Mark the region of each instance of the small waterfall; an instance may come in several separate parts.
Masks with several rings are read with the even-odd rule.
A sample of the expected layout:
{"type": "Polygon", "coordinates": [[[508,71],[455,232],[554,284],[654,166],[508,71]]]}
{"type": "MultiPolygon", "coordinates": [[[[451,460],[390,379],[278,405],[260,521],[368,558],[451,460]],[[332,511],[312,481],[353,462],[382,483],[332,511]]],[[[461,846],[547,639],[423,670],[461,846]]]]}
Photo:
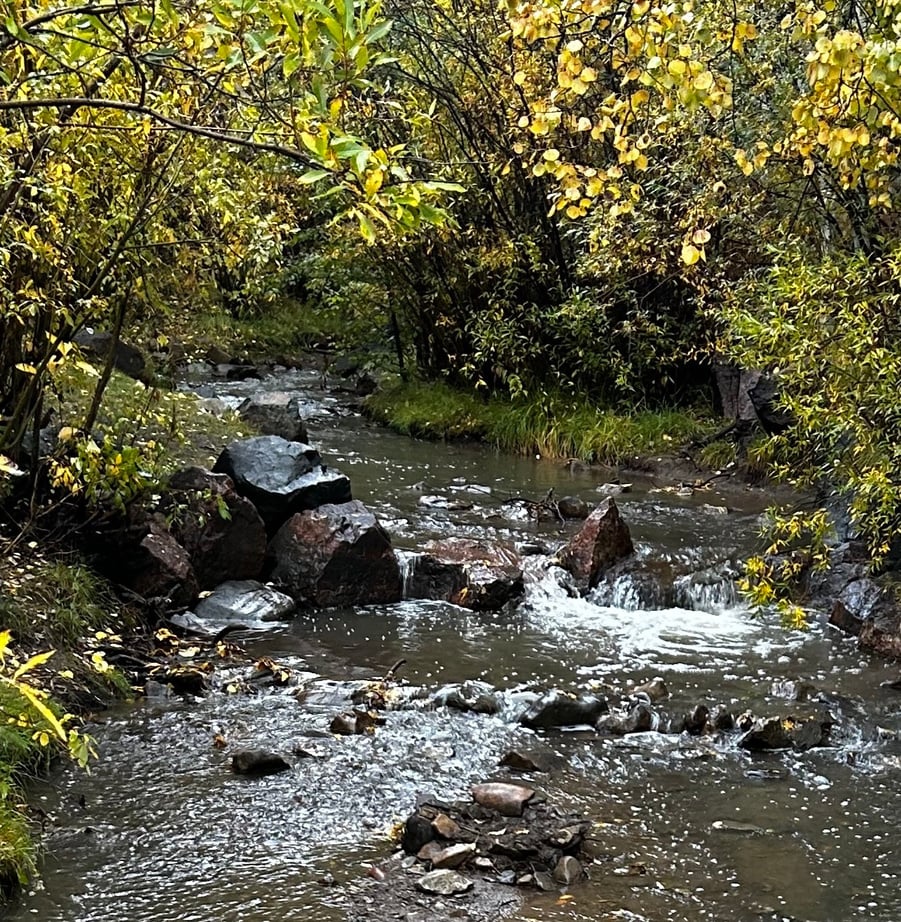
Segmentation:
{"type": "Polygon", "coordinates": [[[590,601],[598,605],[632,611],[678,608],[715,614],[740,605],[735,582],[737,572],[728,562],[704,569],[680,574],[674,573],[669,562],[655,561],[652,565],[609,574],[590,594],[590,601]]]}
{"type": "Polygon", "coordinates": [[[676,580],[673,587],[675,605],[684,609],[714,613],[738,606],[739,599],[735,581],[737,574],[729,565],[723,565],[683,576],[676,580]]]}
{"type": "Polygon", "coordinates": [[[672,606],[672,595],[665,583],[654,573],[646,571],[621,573],[599,584],[591,593],[589,598],[595,604],[629,611],[662,609],[672,606]]]}
{"type": "Polygon", "coordinates": [[[401,599],[406,601],[409,597],[409,590],[415,571],[417,562],[419,555],[415,553],[397,549],[395,553],[397,559],[402,581],[402,592],[401,599]]]}

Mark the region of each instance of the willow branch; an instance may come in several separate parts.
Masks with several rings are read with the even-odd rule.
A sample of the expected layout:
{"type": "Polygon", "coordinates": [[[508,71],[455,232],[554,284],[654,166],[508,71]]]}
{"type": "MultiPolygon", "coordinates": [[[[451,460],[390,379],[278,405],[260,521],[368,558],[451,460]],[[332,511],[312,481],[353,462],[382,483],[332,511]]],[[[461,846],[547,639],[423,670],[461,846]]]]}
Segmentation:
{"type": "Polygon", "coordinates": [[[298,149],[270,142],[256,141],[210,126],[197,125],[167,116],[146,105],[124,101],[94,99],[87,97],[54,97],[18,100],[0,100],[0,110],[27,110],[53,108],[73,112],[79,108],[106,109],[129,112],[148,117],[155,121],[186,133],[260,152],[273,153],[308,167],[319,167],[317,163],[298,149]]]}

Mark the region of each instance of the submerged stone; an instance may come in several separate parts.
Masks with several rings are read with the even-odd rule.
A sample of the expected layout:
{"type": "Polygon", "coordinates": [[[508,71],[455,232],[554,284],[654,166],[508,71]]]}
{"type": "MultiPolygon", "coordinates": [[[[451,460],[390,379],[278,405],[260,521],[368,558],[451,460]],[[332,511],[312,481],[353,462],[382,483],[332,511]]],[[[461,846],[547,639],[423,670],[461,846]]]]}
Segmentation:
{"type": "Polygon", "coordinates": [[[417,888],[423,892],[441,896],[451,896],[469,891],[475,885],[472,880],[454,871],[446,869],[441,869],[430,872],[422,876],[416,883],[417,888]]]}

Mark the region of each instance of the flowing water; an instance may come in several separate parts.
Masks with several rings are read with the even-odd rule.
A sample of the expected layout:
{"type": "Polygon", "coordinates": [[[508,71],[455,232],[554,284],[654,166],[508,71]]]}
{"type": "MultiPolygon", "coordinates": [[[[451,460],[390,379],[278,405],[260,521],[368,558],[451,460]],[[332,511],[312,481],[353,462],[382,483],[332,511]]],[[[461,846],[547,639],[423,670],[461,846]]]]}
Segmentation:
{"type": "MultiPolygon", "coordinates": [[[[572,901],[560,903],[557,894],[529,895],[515,919],[739,922],[760,919],[824,922],[901,919],[901,830],[900,693],[879,686],[898,671],[858,654],[852,644],[816,624],[802,635],[749,615],[731,586],[736,563],[750,548],[765,496],[753,491],[676,496],[656,491],[653,482],[638,482],[617,500],[632,531],[641,565],[637,575],[613,581],[587,600],[570,598],[553,575],[531,582],[524,602],[513,612],[483,614],[432,602],[315,613],[256,635],[247,643],[251,653],[279,658],[310,680],[305,698],[286,688],[249,696],[216,692],[196,701],[146,700],[110,711],[93,727],[102,755],[89,776],[67,770],[38,792],[49,815],[42,879],[9,916],[46,922],[264,922],[341,920],[367,867],[392,851],[385,835],[424,792],[448,798],[465,794],[469,784],[491,776],[503,751],[532,737],[513,720],[519,696],[530,689],[625,689],[661,675],[673,694],[661,707],[676,715],[703,703],[769,715],[797,713],[800,706],[785,699],[785,680],[812,682],[837,722],[830,748],[752,756],[737,749],[734,735],[716,739],[645,733],[610,739],[587,732],[543,733],[564,767],[531,779],[559,806],[597,819],[600,849],[588,882],[572,888],[572,901]],[[404,678],[417,687],[478,678],[504,691],[506,707],[497,717],[415,707],[390,713],[374,735],[334,739],[327,731],[330,717],[347,706],[348,680],[374,678],[403,656],[404,678]],[[234,746],[261,745],[287,752],[300,743],[311,753],[287,773],[256,780],[235,776],[211,741],[218,731],[234,746]],[[327,888],[318,882],[329,872],[341,885],[327,888]]],[[[509,497],[576,494],[594,503],[601,475],[538,459],[508,457],[478,447],[422,443],[388,433],[316,394],[307,405],[311,438],[327,461],[349,474],[355,494],[377,512],[401,549],[452,534],[555,545],[566,537],[554,521],[537,526],[503,504],[509,497]],[[443,496],[449,508],[420,505],[422,495],[443,496]]],[[[259,386],[310,388],[311,378],[290,372],[270,382],[222,386],[217,393],[239,395],[259,386]]]]}

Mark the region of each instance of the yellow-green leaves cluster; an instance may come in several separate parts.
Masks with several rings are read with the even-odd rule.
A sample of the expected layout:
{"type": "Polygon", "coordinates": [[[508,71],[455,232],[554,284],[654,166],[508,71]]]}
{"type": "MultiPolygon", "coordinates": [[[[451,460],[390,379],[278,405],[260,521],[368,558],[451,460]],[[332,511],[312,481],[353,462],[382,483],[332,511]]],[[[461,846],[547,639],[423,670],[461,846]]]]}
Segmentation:
{"type": "Polygon", "coordinates": [[[33,673],[48,662],[55,652],[48,651],[32,655],[22,662],[10,650],[11,636],[8,630],[0,631],[0,685],[12,693],[11,699],[5,696],[4,700],[14,700],[17,695],[21,702],[21,709],[14,713],[5,712],[2,716],[6,723],[30,734],[32,739],[42,747],[51,747],[64,752],[84,767],[96,753],[91,738],[79,732],[72,724],[76,718],[70,714],[58,715],[51,704],[47,693],[34,682],[33,673]]]}
{"type": "Polygon", "coordinates": [[[608,0],[587,0],[562,4],[546,2],[509,3],[508,14],[522,64],[514,79],[526,92],[527,108],[516,120],[523,133],[522,150],[531,149],[535,175],[551,175],[559,185],[552,208],[575,220],[602,206],[613,217],[630,214],[644,195],[652,160],[667,157],[693,114],[704,112],[707,122],[697,119],[693,124],[709,131],[732,105],[732,81],[728,68],[730,56],[742,54],[745,43],[756,37],[756,26],[731,12],[725,16],[718,5],[692,0],[676,3],[619,3],[608,0]],[[541,74],[534,59],[554,61],[555,73],[541,74]]]}

